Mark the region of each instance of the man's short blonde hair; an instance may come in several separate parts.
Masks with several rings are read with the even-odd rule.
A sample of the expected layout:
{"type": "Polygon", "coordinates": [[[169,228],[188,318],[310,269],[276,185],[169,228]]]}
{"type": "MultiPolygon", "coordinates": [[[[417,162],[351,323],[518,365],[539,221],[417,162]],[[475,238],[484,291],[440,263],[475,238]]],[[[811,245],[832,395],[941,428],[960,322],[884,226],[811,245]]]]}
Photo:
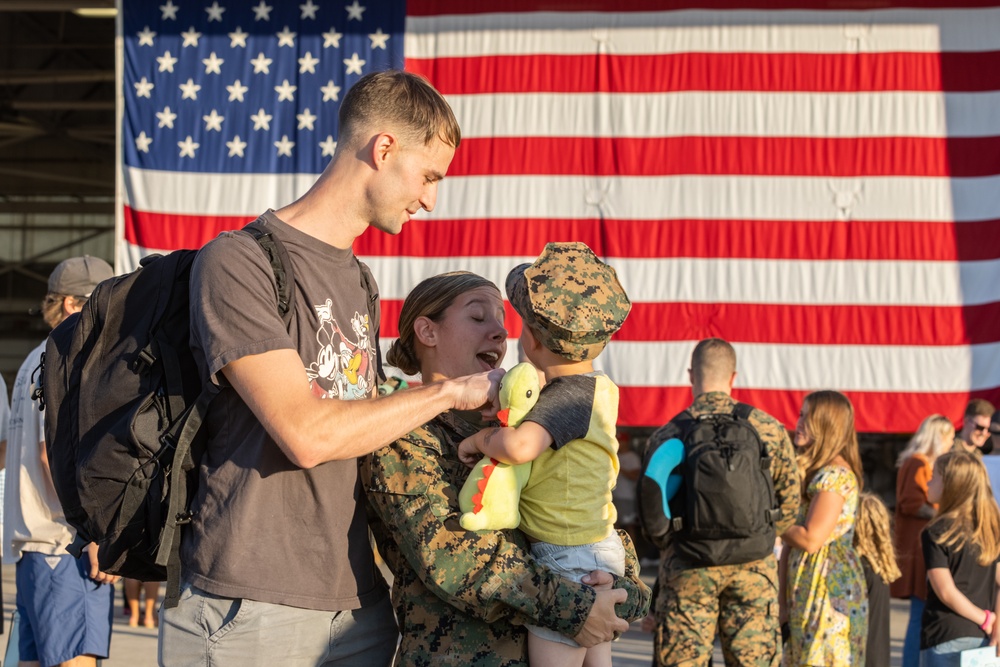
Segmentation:
{"type": "Polygon", "coordinates": [[[387,70],[369,74],[363,77],[348,90],[339,112],[339,142],[347,145],[368,140],[361,133],[393,130],[400,133],[404,139],[421,142],[426,145],[436,138],[457,149],[461,140],[460,127],[448,102],[426,79],[413,73],[397,70],[387,70]]]}
{"type": "Polygon", "coordinates": [[[699,342],[692,353],[691,366],[692,380],[700,384],[706,381],[713,382],[721,382],[728,381],[732,374],[736,372],[736,353],[731,344],[721,338],[708,338],[699,342]]]}

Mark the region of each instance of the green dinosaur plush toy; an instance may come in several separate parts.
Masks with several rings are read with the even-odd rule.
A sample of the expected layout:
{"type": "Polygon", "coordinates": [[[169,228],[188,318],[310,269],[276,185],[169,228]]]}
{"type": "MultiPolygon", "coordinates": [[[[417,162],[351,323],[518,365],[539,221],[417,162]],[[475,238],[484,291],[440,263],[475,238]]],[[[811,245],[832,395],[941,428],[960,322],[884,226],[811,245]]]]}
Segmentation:
{"type": "MultiPolygon", "coordinates": [[[[485,456],[473,469],[459,495],[460,507],[463,513],[460,519],[461,526],[467,530],[491,530],[515,528],[520,524],[519,502],[520,492],[529,478],[532,462],[516,465],[510,465],[485,456]]],[[[503,426],[517,427],[537,401],[540,389],[537,369],[529,363],[522,363],[513,367],[503,378],[500,387],[499,398],[501,409],[497,417],[503,426]]]]}

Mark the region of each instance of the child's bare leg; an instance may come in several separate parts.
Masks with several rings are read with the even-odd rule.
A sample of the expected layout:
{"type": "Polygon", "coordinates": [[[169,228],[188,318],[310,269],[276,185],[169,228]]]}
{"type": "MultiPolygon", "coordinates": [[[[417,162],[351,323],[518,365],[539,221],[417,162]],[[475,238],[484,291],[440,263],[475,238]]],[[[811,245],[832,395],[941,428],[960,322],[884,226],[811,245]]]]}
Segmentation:
{"type": "Polygon", "coordinates": [[[153,628],[157,626],[158,620],[155,609],[156,604],[158,600],[159,588],[159,582],[146,582],[143,587],[145,595],[144,608],[144,626],[148,628],[153,628]]]}
{"type": "Polygon", "coordinates": [[[133,579],[124,578],[123,585],[130,612],[130,617],[128,623],[130,627],[134,627],[138,626],[139,618],[139,599],[141,587],[141,582],[133,579]]]}
{"type": "Polygon", "coordinates": [[[612,667],[612,646],[610,642],[606,642],[587,649],[586,655],[583,663],[583,667],[612,667]]]}
{"type": "MultiPolygon", "coordinates": [[[[582,647],[576,647],[561,643],[544,639],[530,632],[528,632],[528,646],[529,664],[556,667],[582,667],[589,650],[582,647]]],[[[610,652],[608,666],[610,664],[610,652]]]]}

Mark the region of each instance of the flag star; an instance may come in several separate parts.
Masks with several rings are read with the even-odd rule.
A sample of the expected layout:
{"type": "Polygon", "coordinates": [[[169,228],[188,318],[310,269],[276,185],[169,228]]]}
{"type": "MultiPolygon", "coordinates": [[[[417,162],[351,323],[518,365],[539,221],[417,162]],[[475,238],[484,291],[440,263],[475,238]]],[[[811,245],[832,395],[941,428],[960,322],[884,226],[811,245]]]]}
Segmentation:
{"type": "Polygon", "coordinates": [[[335,27],[331,27],[330,31],[322,33],[324,40],[324,48],[334,47],[335,48],[340,48],[340,40],[343,34],[336,31],[335,27]]]}
{"type": "Polygon", "coordinates": [[[285,26],[282,32],[276,33],[278,40],[278,47],[286,46],[294,48],[294,40],[297,33],[290,31],[288,26],[285,26]]]}
{"type": "Polygon", "coordinates": [[[199,84],[195,84],[190,77],[187,82],[179,85],[182,92],[182,99],[186,99],[197,100],[197,94],[201,87],[199,84]]]}
{"type": "Polygon", "coordinates": [[[177,144],[180,149],[180,157],[186,157],[195,158],[195,152],[200,146],[200,144],[193,141],[192,137],[189,134],[184,141],[178,142],[177,144]]]}
{"type": "Polygon", "coordinates": [[[238,46],[246,48],[246,40],[248,36],[248,33],[244,32],[238,25],[235,32],[227,33],[231,41],[231,48],[234,48],[238,46]]]}
{"type": "Polygon", "coordinates": [[[147,136],[143,130],[135,139],[136,148],[140,151],[145,153],[149,153],[149,147],[152,142],[152,138],[147,136]]]}
{"type": "Polygon", "coordinates": [[[315,73],[315,67],[320,61],[319,59],[312,56],[310,52],[306,52],[305,56],[297,60],[300,66],[299,73],[315,73]]]}
{"type": "Polygon", "coordinates": [[[387,48],[386,43],[390,36],[382,32],[381,28],[377,28],[376,32],[368,35],[368,36],[371,41],[371,48],[374,49],[379,48],[386,50],[387,48]]]}
{"type": "Polygon", "coordinates": [[[353,53],[351,59],[342,59],[346,67],[347,67],[346,74],[357,73],[355,74],[362,75],[362,68],[366,63],[366,61],[359,58],[357,53],[353,53]]]}
{"type": "Polygon", "coordinates": [[[297,89],[297,86],[291,85],[286,78],[281,85],[273,87],[278,94],[278,101],[294,101],[294,93],[297,89]]]}
{"type": "Polygon", "coordinates": [[[224,61],[223,59],[217,57],[216,53],[214,51],[210,53],[210,57],[202,60],[205,66],[205,74],[221,74],[221,70],[220,68],[224,61]]]}
{"type": "Polygon", "coordinates": [[[251,8],[255,15],[255,21],[264,20],[269,22],[269,14],[272,10],[273,6],[266,5],[265,0],[260,0],[260,3],[256,6],[251,8]]]}
{"type": "Polygon", "coordinates": [[[155,58],[159,64],[159,72],[167,71],[172,73],[174,71],[173,66],[178,62],[177,58],[172,57],[168,49],[164,54],[165,55],[155,58]]]}
{"type": "Polygon", "coordinates": [[[143,76],[141,80],[133,84],[136,89],[136,93],[137,97],[151,98],[151,92],[154,87],[153,83],[148,81],[146,77],[143,76]]]}
{"type": "Polygon", "coordinates": [[[362,14],[366,9],[366,7],[360,5],[358,0],[354,0],[352,4],[344,7],[348,14],[348,21],[354,19],[362,22],[362,14]]]}
{"type": "Polygon", "coordinates": [[[240,157],[244,157],[244,150],[248,144],[240,139],[239,135],[236,135],[232,141],[226,142],[226,145],[229,149],[229,157],[239,156],[240,157]]]}
{"type": "Polygon", "coordinates": [[[267,114],[262,107],[258,112],[259,113],[249,116],[254,123],[254,130],[269,130],[269,123],[273,116],[267,114]]]}
{"type": "Polygon", "coordinates": [[[318,117],[318,116],[312,114],[307,107],[301,114],[296,114],[298,125],[297,129],[301,130],[306,129],[311,131],[314,130],[314,123],[318,117]]]}
{"type": "Polygon", "coordinates": [[[316,19],[316,12],[320,6],[313,4],[312,0],[307,0],[305,4],[299,6],[301,11],[301,15],[300,19],[303,20],[307,18],[316,19]]]}
{"type": "Polygon", "coordinates": [[[171,112],[169,106],[165,106],[162,112],[156,112],[156,115],[159,121],[158,127],[162,128],[165,127],[173,129],[174,125],[173,126],[174,121],[177,117],[177,114],[171,112]]]}
{"type": "Polygon", "coordinates": [[[339,100],[339,93],[341,89],[338,85],[337,87],[331,79],[327,85],[320,88],[323,94],[323,101],[325,102],[330,100],[337,101],[339,100]]]}
{"type": "Polygon", "coordinates": [[[182,32],[183,41],[182,48],[190,46],[194,47],[198,47],[198,40],[203,35],[195,30],[194,26],[191,26],[188,31],[182,32]]]}
{"type": "Polygon", "coordinates": [[[288,140],[287,135],[282,135],[281,140],[273,142],[275,147],[277,148],[277,155],[280,156],[284,155],[285,156],[292,157],[291,151],[295,144],[295,142],[288,140]]]}
{"type": "Polygon", "coordinates": [[[208,23],[214,20],[217,21],[222,22],[222,14],[225,10],[225,8],[219,6],[217,0],[215,0],[211,6],[204,9],[208,14],[208,23]]]}
{"type": "Polygon", "coordinates": [[[221,125],[225,117],[219,115],[215,109],[212,109],[211,114],[202,116],[206,126],[206,132],[214,130],[221,132],[221,125]]]}
{"type": "Polygon", "coordinates": [[[318,144],[321,148],[322,152],[322,156],[332,156],[336,150],[337,142],[333,139],[332,135],[328,135],[326,139],[318,144]]]}
{"type": "Polygon", "coordinates": [[[173,4],[171,0],[167,0],[166,4],[158,7],[162,13],[161,20],[176,20],[176,14],[179,8],[179,7],[173,4]]]}
{"type": "Polygon", "coordinates": [[[138,46],[153,46],[153,40],[157,33],[150,30],[149,26],[145,26],[142,32],[136,33],[139,39],[138,46]]]}
{"type": "Polygon", "coordinates": [[[229,93],[229,102],[235,101],[244,102],[244,95],[249,89],[248,87],[242,85],[238,78],[232,85],[225,87],[229,93]]]}
{"type": "Polygon", "coordinates": [[[258,56],[250,61],[254,68],[254,73],[260,73],[269,74],[269,66],[272,62],[272,59],[266,57],[263,52],[260,52],[258,56]]]}

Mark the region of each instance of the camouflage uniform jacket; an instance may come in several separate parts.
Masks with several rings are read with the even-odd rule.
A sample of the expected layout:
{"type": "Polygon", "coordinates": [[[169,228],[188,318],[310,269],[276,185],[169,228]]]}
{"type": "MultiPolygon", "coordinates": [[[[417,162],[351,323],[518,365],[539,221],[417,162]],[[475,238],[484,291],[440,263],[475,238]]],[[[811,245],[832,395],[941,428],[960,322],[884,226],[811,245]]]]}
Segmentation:
{"type": "MultiPolygon", "coordinates": [[[[526,631],[521,625],[530,622],[573,637],[581,630],[593,604],[596,592],[590,587],[563,579],[535,562],[520,531],[465,531],[459,524],[458,492],[471,471],[458,461],[457,446],[464,438],[474,434],[484,425],[467,413],[444,413],[393,444],[362,459],[362,479],[367,492],[372,529],[380,551],[394,575],[392,597],[402,638],[395,665],[444,664],[486,666],[527,666],[526,631]]],[[[630,592],[628,601],[618,606],[618,615],[631,621],[642,617],[650,605],[650,590],[638,579],[634,550],[627,542],[626,578],[615,583],[630,592]]]]}
{"type": "MultiPolygon", "coordinates": [[[[780,536],[795,522],[800,503],[800,478],[793,445],[783,425],[765,412],[755,408],[750,415],[749,420],[758,433],[771,458],[771,470],[775,493],[782,514],[775,524],[776,534],[780,536]]],[[[731,396],[723,392],[711,392],[699,395],[688,409],[695,418],[705,414],[731,413],[736,402],[731,396]]],[[[662,554],[660,568],[660,582],[677,572],[693,568],[681,558],[674,554],[669,544],[662,554]]],[[[650,436],[649,443],[657,442],[659,430],[650,436]]]]}

